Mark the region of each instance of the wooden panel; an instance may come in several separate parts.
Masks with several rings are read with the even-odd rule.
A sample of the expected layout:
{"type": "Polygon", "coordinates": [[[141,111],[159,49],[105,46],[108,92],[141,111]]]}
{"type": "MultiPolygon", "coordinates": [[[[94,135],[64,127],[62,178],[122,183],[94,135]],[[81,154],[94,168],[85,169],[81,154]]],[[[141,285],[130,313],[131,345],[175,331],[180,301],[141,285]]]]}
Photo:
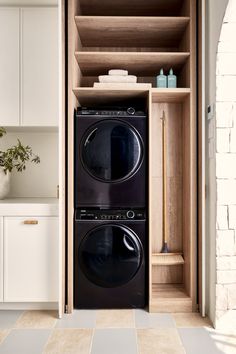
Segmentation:
{"type": "Polygon", "coordinates": [[[162,245],[162,160],[161,119],[164,110],[166,115],[167,129],[167,195],[167,220],[169,239],[169,247],[172,252],[178,252],[182,250],[182,104],[156,104],[156,103],[152,105],[152,130],[150,133],[152,137],[152,150],[151,155],[152,175],[152,195],[151,199],[152,203],[152,207],[150,212],[151,222],[156,226],[152,228],[156,231],[152,235],[152,252],[157,253],[161,251],[162,245]]]}
{"type": "Polygon", "coordinates": [[[60,31],[59,42],[59,68],[60,72],[59,79],[60,96],[59,100],[60,104],[59,115],[59,295],[58,314],[60,319],[65,311],[65,300],[66,286],[65,282],[66,274],[66,264],[65,255],[66,246],[65,248],[66,238],[66,148],[65,144],[66,140],[66,123],[65,119],[66,115],[66,98],[65,65],[65,50],[66,46],[65,39],[65,0],[61,0],[59,4],[59,13],[60,17],[59,24],[60,31]]]}
{"type": "Polygon", "coordinates": [[[190,49],[191,53],[190,62],[190,87],[192,91],[190,98],[190,115],[191,119],[190,126],[190,139],[191,143],[190,148],[191,170],[190,181],[190,198],[190,205],[191,213],[190,217],[191,233],[190,254],[191,252],[190,277],[191,288],[190,293],[193,303],[193,311],[197,311],[197,242],[197,114],[196,91],[197,88],[196,67],[196,15],[197,9],[196,4],[196,0],[190,0],[190,14],[191,18],[190,25],[190,49]]]}
{"type": "Polygon", "coordinates": [[[181,0],[145,0],[147,1],[139,0],[116,0],[111,2],[111,0],[80,0],[80,5],[81,11],[83,15],[97,15],[95,16],[103,15],[116,16],[114,15],[131,16],[169,16],[178,15],[183,12],[186,13],[186,8],[185,1],[181,0]]]}
{"type": "Polygon", "coordinates": [[[67,305],[67,312],[70,313],[73,311],[73,229],[74,201],[74,183],[73,179],[74,173],[74,111],[78,105],[78,102],[73,92],[73,88],[80,84],[81,74],[74,56],[75,51],[79,49],[79,40],[74,21],[74,14],[80,12],[78,0],[72,0],[68,2],[68,32],[69,36],[68,43],[68,72],[67,95],[68,98],[67,103],[66,118],[67,140],[67,145],[66,149],[67,155],[67,167],[66,165],[67,173],[66,179],[67,187],[67,217],[66,221],[67,225],[67,255],[66,259],[67,263],[67,291],[66,295],[67,305]]]}
{"type": "Polygon", "coordinates": [[[205,163],[206,165],[205,156],[206,147],[205,144],[205,76],[205,25],[205,2],[199,1],[198,6],[199,15],[198,20],[198,66],[197,70],[198,74],[198,141],[198,298],[199,310],[203,317],[205,314],[205,300],[205,266],[202,265],[205,263],[205,236],[205,227],[206,209],[205,201],[206,197],[205,192],[206,178],[205,163]]]}
{"type": "Polygon", "coordinates": [[[184,286],[180,285],[173,285],[169,284],[161,285],[154,284],[152,289],[153,297],[149,308],[150,312],[170,312],[175,313],[180,312],[192,312],[192,302],[191,298],[186,295],[184,288],[184,286]]]}
{"type": "Polygon", "coordinates": [[[1,73],[0,78],[0,121],[2,126],[19,126],[20,122],[20,94],[19,90],[20,80],[19,56],[20,36],[19,30],[20,28],[20,13],[18,8],[0,8],[0,45],[1,49],[0,62],[1,73]]]}
{"type": "Polygon", "coordinates": [[[189,17],[111,17],[101,16],[97,17],[89,16],[78,16],[75,18],[78,29],[82,45],[84,46],[95,47],[101,46],[114,47],[130,47],[128,46],[137,47],[178,47],[186,27],[189,22],[189,17]]]}
{"type": "Polygon", "coordinates": [[[155,103],[170,103],[181,102],[185,100],[189,95],[190,93],[190,89],[188,88],[172,88],[174,89],[169,88],[163,89],[157,88],[153,88],[152,91],[152,102],[155,103]]]}
{"type": "Polygon", "coordinates": [[[58,8],[22,8],[22,59],[22,75],[21,79],[22,99],[22,112],[21,123],[25,126],[58,126],[59,113],[58,84],[59,80],[58,75],[58,8]]]}
{"type": "Polygon", "coordinates": [[[184,106],[183,123],[183,252],[185,256],[184,277],[184,285],[185,283],[187,293],[190,294],[191,290],[191,283],[190,279],[191,275],[191,240],[192,236],[191,229],[192,231],[191,224],[191,179],[191,150],[190,127],[190,117],[189,113],[190,109],[190,100],[187,100],[184,106]]]}
{"type": "Polygon", "coordinates": [[[182,284],[183,282],[183,266],[181,265],[165,266],[161,265],[155,266],[156,265],[152,266],[152,279],[153,283],[164,284],[182,284]]]}
{"type": "Polygon", "coordinates": [[[114,89],[107,90],[96,88],[82,88],[80,87],[73,90],[75,94],[79,101],[80,105],[91,106],[98,104],[102,104],[113,103],[121,102],[133,99],[138,99],[147,97],[148,91],[147,89],[144,90],[139,88],[135,89],[117,90],[114,84],[114,89]]]}
{"type": "Polygon", "coordinates": [[[172,66],[175,72],[181,68],[189,57],[189,53],[157,53],[149,52],[151,53],[137,52],[139,53],[131,52],[76,52],[75,55],[80,68],[83,75],[97,76],[98,75],[106,75],[110,69],[118,68],[128,70],[130,75],[145,76],[156,76],[162,67],[167,73],[172,66]]]}

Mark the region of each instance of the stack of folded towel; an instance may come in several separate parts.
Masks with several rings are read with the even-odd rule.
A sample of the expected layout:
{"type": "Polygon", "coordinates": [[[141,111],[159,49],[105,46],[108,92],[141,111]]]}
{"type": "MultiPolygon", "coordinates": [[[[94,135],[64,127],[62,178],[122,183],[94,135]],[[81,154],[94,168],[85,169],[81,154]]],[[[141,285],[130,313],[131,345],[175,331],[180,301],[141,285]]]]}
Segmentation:
{"type": "Polygon", "coordinates": [[[109,70],[108,75],[102,75],[98,77],[99,79],[99,83],[137,83],[137,76],[132,75],[128,75],[128,70],[114,69],[113,70],[109,70]]]}
{"type": "Polygon", "coordinates": [[[108,75],[101,75],[98,77],[99,81],[94,83],[94,87],[96,88],[107,89],[113,89],[115,85],[115,89],[133,88],[133,87],[135,83],[135,87],[139,86],[140,88],[144,89],[150,89],[152,85],[149,83],[137,83],[137,76],[132,75],[128,75],[128,71],[127,70],[117,69],[112,69],[114,70],[109,70],[108,75]]]}

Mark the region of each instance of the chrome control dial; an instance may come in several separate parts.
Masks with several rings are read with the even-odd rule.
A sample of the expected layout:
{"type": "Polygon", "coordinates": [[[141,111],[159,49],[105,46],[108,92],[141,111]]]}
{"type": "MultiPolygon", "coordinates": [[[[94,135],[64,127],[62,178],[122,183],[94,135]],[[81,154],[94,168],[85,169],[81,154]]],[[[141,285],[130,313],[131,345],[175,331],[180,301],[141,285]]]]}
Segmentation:
{"type": "Polygon", "coordinates": [[[133,219],[135,215],[134,211],[130,210],[128,211],[127,211],[126,215],[128,219],[133,219]]]}

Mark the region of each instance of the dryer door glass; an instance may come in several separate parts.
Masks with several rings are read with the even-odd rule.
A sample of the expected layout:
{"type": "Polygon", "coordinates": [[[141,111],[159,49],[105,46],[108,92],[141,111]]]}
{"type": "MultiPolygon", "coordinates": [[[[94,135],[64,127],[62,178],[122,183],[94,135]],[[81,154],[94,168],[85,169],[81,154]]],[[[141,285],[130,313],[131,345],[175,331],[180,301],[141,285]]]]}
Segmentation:
{"type": "Polygon", "coordinates": [[[80,266],[85,276],[93,283],[99,286],[109,288],[120,286],[129,282],[134,277],[142,262],[142,247],[137,236],[127,228],[114,225],[104,225],[94,229],[85,236],[80,245],[78,258],[79,260],[80,266]]]}
{"type": "Polygon", "coordinates": [[[113,182],[126,179],[135,173],[140,165],[142,159],[143,145],[141,139],[136,131],[130,126],[115,119],[111,120],[102,121],[94,125],[86,133],[82,140],[81,152],[81,156],[84,168],[95,178],[107,182],[113,182]]]}

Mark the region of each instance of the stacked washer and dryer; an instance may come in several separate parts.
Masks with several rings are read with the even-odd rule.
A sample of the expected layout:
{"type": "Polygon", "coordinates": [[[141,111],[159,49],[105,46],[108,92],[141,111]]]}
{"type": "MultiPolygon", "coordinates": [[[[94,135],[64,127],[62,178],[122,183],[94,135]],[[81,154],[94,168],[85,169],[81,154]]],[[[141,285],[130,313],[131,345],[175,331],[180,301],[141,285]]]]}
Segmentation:
{"type": "Polygon", "coordinates": [[[75,207],[74,242],[74,308],[121,308],[144,307],[146,303],[147,281],[147,263],[146,254],[148,242],[147,238],[146,209],[146,181],[146,127],[147,121],[145,111],[131,107],[94,108],[78,108],[75,118],[75,207]]]}

